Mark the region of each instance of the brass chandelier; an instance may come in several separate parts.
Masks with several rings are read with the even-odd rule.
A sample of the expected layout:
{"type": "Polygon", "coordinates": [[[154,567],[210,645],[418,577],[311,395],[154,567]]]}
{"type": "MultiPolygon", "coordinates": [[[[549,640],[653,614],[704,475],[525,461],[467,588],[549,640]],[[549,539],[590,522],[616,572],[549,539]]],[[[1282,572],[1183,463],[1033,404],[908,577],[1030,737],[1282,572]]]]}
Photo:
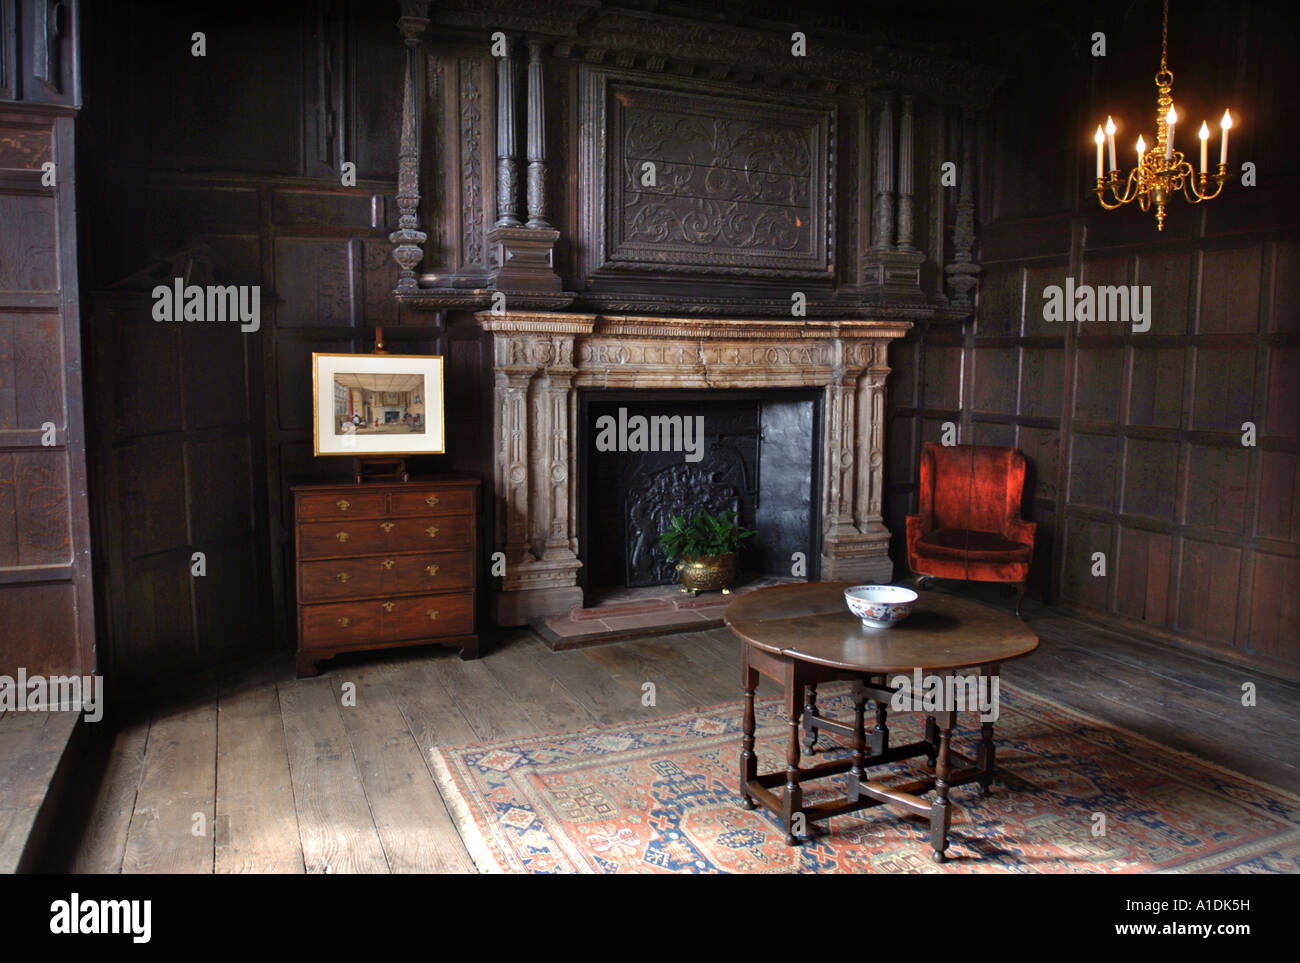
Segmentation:
{"type": "Polygon", "coordinates": [[[1209,128],[1204,121],[1199,129],[1200,151],[1200,170],[1197,174],[1182,152],[1174,149],[1175,127],[1179,119],[1171,94],[1174,77],[1167,64],[1168,0],[1163,1],[1162,51],[1160,69],[1154,79],[1158,90],[1157,131],[1155,146],[1149,150],[1141,135],[1136,142],[1137,164],[1122,181],[1116,164],[1115,139],[1116,126],[1109,116],[1104,129],[1099,125],[1094,137],[1097,148],[1097,174],[1095,191],[1104,210],[1115,210],[1136,200],[1144,213],[1155,206],[1158,231],[1163,229],[1168,199],[1181,190],[1188,202],[1195,204],[1218,197],[1227,178],[1227,158],[1229,131],[1233,125],[1232,115],[1226,109],[1220,121],[1221,134],[1219,162],[1212,174],[1207,167],[1209,128]],[[1109,174],[1103,174],[1103,149],[1108,144],[1109,174]]]}

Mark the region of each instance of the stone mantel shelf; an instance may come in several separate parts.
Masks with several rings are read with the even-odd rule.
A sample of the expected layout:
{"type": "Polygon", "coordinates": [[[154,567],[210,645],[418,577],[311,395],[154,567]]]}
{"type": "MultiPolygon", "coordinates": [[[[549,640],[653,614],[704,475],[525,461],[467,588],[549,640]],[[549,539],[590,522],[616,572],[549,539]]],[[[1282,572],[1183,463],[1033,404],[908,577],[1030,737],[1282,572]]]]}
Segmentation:
{"type": "Polygon", "coordinates": [[[521,625],[583,605],[577,578],[582,552],[577,533],[578,391],[591,388],[704,389],[807,387],[823,389],[821,576],[828,579],[890,581],[893,569],[887,553],[890,534],[882,522],[885,389],[888,341],[902,337],[912,324],[897,319],[769,320],[513,311],[500,314],[484,311],[472,319],[492,340],[494,373],[494,461],[497,548],[505,553],[508,565],[495,601],[498,624],[521,625]]]}

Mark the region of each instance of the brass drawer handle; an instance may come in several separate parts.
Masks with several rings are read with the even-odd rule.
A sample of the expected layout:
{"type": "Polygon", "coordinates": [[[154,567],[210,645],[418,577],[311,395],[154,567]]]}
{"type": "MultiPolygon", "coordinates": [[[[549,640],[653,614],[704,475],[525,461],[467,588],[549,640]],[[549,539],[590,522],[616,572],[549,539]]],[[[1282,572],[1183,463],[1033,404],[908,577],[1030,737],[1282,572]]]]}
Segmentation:
{"type": "Polygon", "coordinates": [[[346,583],[351,577],[349,573],[345,572],[339,572],[335,577],[338,582],[342,583],[346,583]]]}
{"type": "Polygon", "coordinates": [[[385,533],[390,533],[395,526],[395,522],[387,521],[379,524],[385,533]]]}
{"type": "Polygon", "coordinates": [[[350,502],[345,499],[343,499],[336,502],[336,506],[342,511],[347,511],[350,507],[350,502]]]}
{"type": "Polygon", "coordinates": [[[395,607],[395,603],[391,601],[385,601],[381,606],[385,612],[391,613],[395,607]]]}
{"type": "Polygon", "coordinates": [[[439,614],[439,610],[435,609],[431,609],[426,611],[426,615],[432,620],[436,620],[439,614]]]}
{"type": "Polygon", "coordinates": [[[436,576],[439,570],[439,566],[435,564],[430,565],[426,566],[426,570],[431,577],[436,576]]]}
{"type": "Polygon", "coordinates": [[[425,530],[430,538],[435,538],[438,533],[439,529],[435,526],[431,526],[425,530]]]}
{"type": "Polygon", "coordinates": [[[340,617],[336,620],[338,624],[343,627],[347,627],[352,624],[352,620],[348,617],[340,617]]]}
{"type": "Polygon", "coordinates": [[[391,559],[386,559],[381,563],[381,567],[386,570],[390,570],[396,565],[395,560],[391,559]]]}
{"type": "Polygon", "coordinates": [[[335,536],[340,543],[346,543],[350,537],[349,533],[345,531],[337,532],[335,536]]]}
{"type": "Polygon", "coordinates": [[[436,495],[431,495],[427,497],[426,496],[425,501],[428,506],[433,507],[437,506],[439,502],[439,497],[436,495]]]}

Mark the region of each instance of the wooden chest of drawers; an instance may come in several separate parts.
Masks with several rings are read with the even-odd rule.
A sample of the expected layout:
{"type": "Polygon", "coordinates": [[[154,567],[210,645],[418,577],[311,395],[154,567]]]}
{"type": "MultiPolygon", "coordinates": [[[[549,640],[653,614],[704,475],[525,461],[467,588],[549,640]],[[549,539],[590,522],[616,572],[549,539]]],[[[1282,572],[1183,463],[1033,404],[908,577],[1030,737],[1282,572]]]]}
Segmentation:
{"type": "Polygon", "coordinates": [[[316,675],[319,663],[342,652],[434,643],[460,646],[462,659],[477,658],[478,644],[475,622],[477,480],[465,478],[431,481],[297,486],[293,488],[298,611],[298,676],[316,675]]]}

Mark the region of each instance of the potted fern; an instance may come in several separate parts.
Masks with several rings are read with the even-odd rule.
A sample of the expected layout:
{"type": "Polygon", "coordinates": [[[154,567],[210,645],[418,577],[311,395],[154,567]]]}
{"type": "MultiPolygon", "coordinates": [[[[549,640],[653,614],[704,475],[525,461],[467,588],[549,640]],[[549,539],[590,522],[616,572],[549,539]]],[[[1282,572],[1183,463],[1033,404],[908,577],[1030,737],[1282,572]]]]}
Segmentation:
{"type": "Polygon", "coordinates": [[[688,519],[681,516],[671,516],[668,525],[660,534],[660,542],[669,562],[678,561],[675,567],[682,585],[681,592],[688,592],[694,597],[698,592],[719,589],[728,594],[735,577],[735,554],[741,542],[756,533],[740,525],[737,512],[721,510],[715,514],[701,509],[688,519]]]}

